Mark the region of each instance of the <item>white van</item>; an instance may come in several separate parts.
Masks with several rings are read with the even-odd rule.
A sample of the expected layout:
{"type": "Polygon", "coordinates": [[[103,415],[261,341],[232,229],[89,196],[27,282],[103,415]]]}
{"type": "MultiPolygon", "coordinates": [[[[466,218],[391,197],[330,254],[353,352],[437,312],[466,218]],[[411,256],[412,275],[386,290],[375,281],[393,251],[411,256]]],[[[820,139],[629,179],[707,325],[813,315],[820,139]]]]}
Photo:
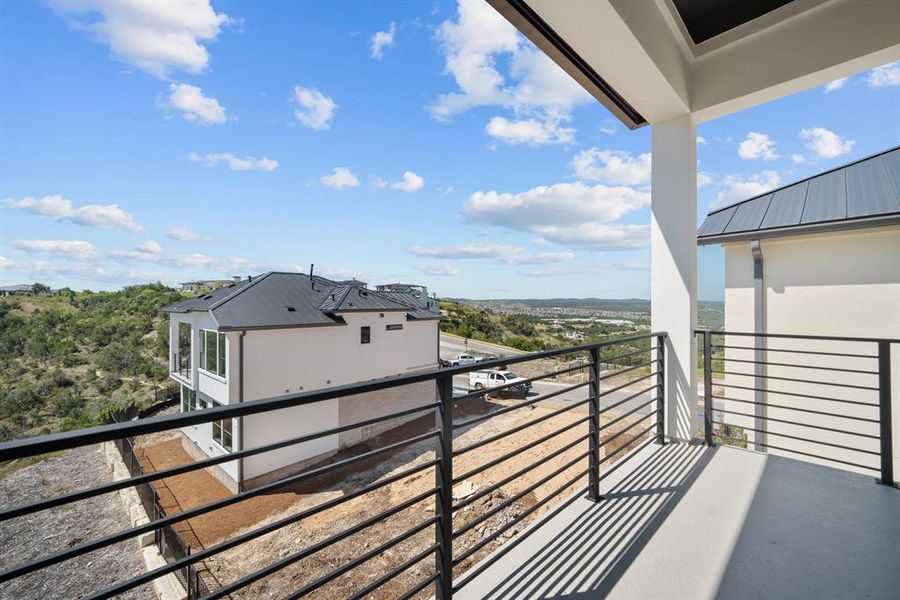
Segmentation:
{"type": "Polygon", "coordinates": [[[493,388],[510,384],[515,384],[494,393],[501,397],[522,398],[526,398],[531,388],[531,383],[509,371],[497,370],[478,370],[469,373],[469,387],[478,390],[493,388]]]}

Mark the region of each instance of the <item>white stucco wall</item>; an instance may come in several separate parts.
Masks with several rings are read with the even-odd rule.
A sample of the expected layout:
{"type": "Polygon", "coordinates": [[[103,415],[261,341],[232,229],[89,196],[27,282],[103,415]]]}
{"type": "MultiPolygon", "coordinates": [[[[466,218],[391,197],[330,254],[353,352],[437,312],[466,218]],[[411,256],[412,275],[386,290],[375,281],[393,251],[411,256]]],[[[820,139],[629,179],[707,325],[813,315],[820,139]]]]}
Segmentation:
{"type": "MultiPolygon", "coordinates": [[[[765,294],[765,326],[768,333],[805,334],[863,337],[900,338],[900,226],[863,230],[767,239],[762,240],[765,294]]],[[[867,418],[878,418],[877,408],[778,394],[771,390],[876,404],[879,398],[875,391],[828,385],[838,383],[877,388],[878,379],[875,375],[769,365],[765,376],[807,379],[815,383],[801,383],[771,379],[763,380],[768,403],[867,418]]],[[[725,330],[747,333],[754,330],[753,262],[748,241],[724,245],[726,261],[725,302],[725,330]]],[[[877,360],[768,351],[765,361],[869,371],[877,370],[877,360]]],[[[878,452],[878,440],[768,421],[769,430],[878,452]]],[[[875,424],[768,407],[765,415],[775,418],[877,435],[879,427],[875,424]]],[[[770,435],[764,443],[878,467],[880,459],[876,456],[770,435]]],[[[768,349],[774,348],[872,355],[876,354],[875,344],[769,339],[768,349]]],[[[893,423],[895,478],[900,471],[900,343],[892,346],[893,423]]],[[[753,365],[728,359],[753,360],[753,351],[726,349],[725,371],[752,374],[753,365]]],[[[753,376],[728,375],[723,383],[755,388],[753,376]]],[[[724,396],[740,400],[754,400],[752,391],[726,388],[724,396]]],[[[726,401],[724,410],[754,414],[754,405],[726,401]]],[[[730,336],[725,345],[751,346],[753,338],[730,336]]],[[[726,422],[752,427],[752,419],[727,415],[726,422]]],[[[782,453],[797,459],[796,454],[782,453]]]]}

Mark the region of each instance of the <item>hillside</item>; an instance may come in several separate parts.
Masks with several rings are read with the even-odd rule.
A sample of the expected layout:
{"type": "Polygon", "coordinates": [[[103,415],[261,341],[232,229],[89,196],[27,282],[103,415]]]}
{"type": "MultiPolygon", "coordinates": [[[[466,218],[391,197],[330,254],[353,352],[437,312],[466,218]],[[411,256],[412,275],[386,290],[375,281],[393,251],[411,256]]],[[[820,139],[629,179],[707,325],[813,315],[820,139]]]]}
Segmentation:
{"type": "Polygon", "coordinates": [[[181,293],[159,284],[131,286],[115,292],[76,292],[64,289],[48,294],[0,299],[0,441],[98,424],[109,407],[134,401],[141,405],[148,405],[161,398],[167,382],[168,322],[159,311],[159,307],[182,298],[181,293]]]}

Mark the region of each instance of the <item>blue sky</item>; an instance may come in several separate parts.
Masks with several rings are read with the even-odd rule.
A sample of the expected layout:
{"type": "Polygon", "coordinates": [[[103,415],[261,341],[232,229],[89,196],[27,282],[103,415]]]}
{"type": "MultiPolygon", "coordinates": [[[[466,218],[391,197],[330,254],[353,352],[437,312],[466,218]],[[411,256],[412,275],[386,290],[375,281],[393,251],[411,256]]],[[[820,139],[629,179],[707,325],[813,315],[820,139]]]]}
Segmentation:
{"type": "MultiPolygon", "coordinates": [[[[0,30],[0,284],[42,281],[56,287],[107,289],[157,278],[167,283],[280,269],[307,271],[311,262],[319,273],[336,277],[356,276],[372,283],[397,280],[422,282],[441,295],[477,297],[649,297],[649,127],[629,132],[481,1],[471,2],[363,2],[337,7],[332,3],[200,2],[178,9],[159,3],[4,3],[0,30]]],[[[897,63],[700,125],[698,214],[701,220],[711,205],[739,200],[900,143],[900,67],[897,63]]],[[[722,251],[707,247],[699,255],[701,299],[722,298],[722,251]]]]}

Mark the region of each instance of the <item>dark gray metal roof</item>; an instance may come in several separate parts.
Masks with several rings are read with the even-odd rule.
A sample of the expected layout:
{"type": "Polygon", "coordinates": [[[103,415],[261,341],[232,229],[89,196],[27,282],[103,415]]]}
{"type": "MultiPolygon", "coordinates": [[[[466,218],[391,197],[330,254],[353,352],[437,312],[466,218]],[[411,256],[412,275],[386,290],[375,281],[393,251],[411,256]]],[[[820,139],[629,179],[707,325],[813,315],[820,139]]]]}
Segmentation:
{"type": "Polygon", "coordinates": [[[698,230],[698,241],[700,245],[737,240],[877,226],[900,222],[900,146],[884,152],[717,210],[710,213],[698,230]]]}
{"type": "Polygon", "coordinates": [[[301,273],[272,272],[246,280],[164,307],[163,312],[184,313],[195,311],[210,312],[221,331],[235,330],[341,325],[345,323],[339,313],[357,311],[406,311],[412,319],[422,308],[414,304],[403,304],[387,293],[369,290],[357,285],[342,284],[317,276],[310,277],[301,273]]]}

